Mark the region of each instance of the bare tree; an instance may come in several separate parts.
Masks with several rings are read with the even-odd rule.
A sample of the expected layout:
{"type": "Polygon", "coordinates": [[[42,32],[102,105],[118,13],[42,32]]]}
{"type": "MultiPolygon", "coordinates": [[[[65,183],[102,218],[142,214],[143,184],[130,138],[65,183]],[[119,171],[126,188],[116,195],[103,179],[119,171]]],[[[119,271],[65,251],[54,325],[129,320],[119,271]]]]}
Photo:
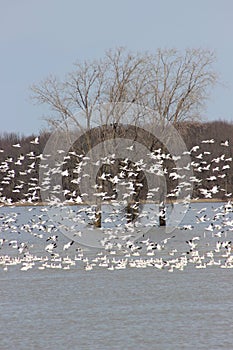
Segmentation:
{"type": "Polygon", "coordinates": [[[160,118],[175,124],[179,122],[199,119],[211,88],[216,82],[217,77],[213,67],[215,59],[214,53],[208,50],[200,49],[188,49],[183,53],[175,49],[166,50],[158,49],[155,54],[141,53],[131,53],[121,47],[114,50],[107,51],[103,59],[91,61],[77,62],[74,66],[74,70],[66,76],[63,82],[51,76],[36,85],[32,86],[33,97],[37,102],[49,105],[55,116],[48,116],[49,123],[56,126],[56,121],[65,121],[68,117],[73,119],[80,129],[89,128],[91,124],[93,109],[101,103],[116,103],[120,102],[137,103],[156,112],[160,118]],[[84,112],[85,120],[77,120],[77,114],[80,110],[84,112]]]}
{"type": "MultiPolygon", "coordinates": [[[[82,133],[91,129],[95,124],[95,110],[104,103],[109,105],[111,109],[105,109],[101,117],[101,124],[124,123],[126,113],[119,105],[129,107],[133,104],[140,106],[140,113],[136,113],[131,123],[138,125],[146,124],[154,125],[160,122],[165,126],[169,123],[177,126],[180,122],[199,120],[201,116],[201,112],[205,105],[211,88],[216,82],[217,76],[213,68],[215,57],[212,51],[201,49],[188,49],[183,52],[173,49],[159,49],[154,53],[132,53],[123,48],[119,48],[106,52],[103,58],[98,60],[78,62],[74,65],[74,70],[65,77],[63,81],[51,76],[40,83],[32,87],[33,97],[37,102],[49,105],[54,115],[49,116],[47,120],[51,126],[56,128],[59,122],[63,122],[65,127],[69,128],[67,121],[71,119],[82,133]],[[142,111],[150,109],[150,120],[146,120],[142,111]]],[[[91,140],[87,139],[86,141],[91,151],[91,140]]]]}
{"type": "Polygon", "coordinates": [[[147,87],[148,89],[146,96],[145,105],[156,111],[162,120],[164,119],[175,124],[182,121],[193,120],[199,119],[203,108],[207,99],[210,89],[216,82],[217,76],[212,67],[215,60],[214,53],[208,50],[198,49],[187,49],[183,54],[177,50],[173,49],[167,50],[162,50],[158,49],[156,55],[151,58],[150,69],[149,68],[150,76],[147,87]]]}

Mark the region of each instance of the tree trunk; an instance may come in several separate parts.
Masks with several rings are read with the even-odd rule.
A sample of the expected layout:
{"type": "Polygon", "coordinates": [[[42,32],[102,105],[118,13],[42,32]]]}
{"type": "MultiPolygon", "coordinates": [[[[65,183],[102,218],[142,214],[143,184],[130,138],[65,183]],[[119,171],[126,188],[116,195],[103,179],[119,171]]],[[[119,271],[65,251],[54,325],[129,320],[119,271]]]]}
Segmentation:
{"type": "Polygon", "coordinates": [[[126,207],[126,213],[127,221],[128,223],[132,222],[137,218],[139,214],[138,207],[135,207],[135,203],[136,202],[129,202],[126,207]],[[133,205],[134,207],[132,207],[133,205]]]}
{"type": "Polygon", "coordinates": [[[94,226],[97,228],[101,228],[101,219],[102,215],[101,208],[101,204],[99,204],[101,203],[97,204],[95,215],[94,226]]]}
{"type": "Polygon", "coordinates": [[[159,226],[166,226],[166,219],[165,212],[166,214],[165,204],[163,203],[161,203],[159,209],[159,226]]]}

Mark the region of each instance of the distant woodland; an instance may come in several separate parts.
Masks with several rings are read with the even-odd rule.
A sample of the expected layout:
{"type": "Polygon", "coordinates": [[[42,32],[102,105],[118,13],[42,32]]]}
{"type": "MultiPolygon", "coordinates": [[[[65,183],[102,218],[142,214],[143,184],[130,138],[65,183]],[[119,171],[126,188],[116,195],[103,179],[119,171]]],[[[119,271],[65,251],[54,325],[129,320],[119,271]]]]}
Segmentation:
{"type": "MultiPolygon", "coordinates": [[[[191,123],[183,122],[178,125],[178,129],[187,147],[187,150],[191,150],[190,155],[192,163],[194,177],[192,180],[193,189],[192,198],[209,198],[205,192],[214,188],[218,189],[211,192],[211,197],[226,200],[233,199],[233,173],[232,169],[233,145],[233,124],[225,121],[212,121],[214,122],[196,123],[191,123]]],[[[35,203],[41,201],[41,192],[43,189],[39,184],[39,169],[44,147],[50,136],[50,132],[42,132],[40,135],[20,136],[14,133],[2,133],[0,136],[0,202],[7,204],[16,202],[27,203],[35,203]]],[[[62,164],[61,172],[67,170],[69,175],[64,177],[64,184],[63,189],[54,187],[54,194],[59,191],[66,190],[68,199],[79,194],[78,186],[73,180],[76,176],[73,170],[78,165],[70,158],[62,164]]],[[[166,176],[167,186],[169,195],[168,199],[175,199],[175,190],[177,183],[169,174],[175,171],[174,164],[164,164],[169,170],[166,176]]],[[[143,198],[143,191],[142,189],[140,198],[143,198]]]]}

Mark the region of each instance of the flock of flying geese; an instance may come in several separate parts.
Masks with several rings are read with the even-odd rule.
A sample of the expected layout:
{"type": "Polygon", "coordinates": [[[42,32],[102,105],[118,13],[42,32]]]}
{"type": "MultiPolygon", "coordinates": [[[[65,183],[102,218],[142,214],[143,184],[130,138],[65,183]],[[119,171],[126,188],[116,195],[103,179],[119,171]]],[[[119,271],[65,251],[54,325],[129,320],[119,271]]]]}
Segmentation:
{"type": "MultiPolygon", "coordinates": [[[[34,173],[36,161],[46,159],[44,155],[32,151],[25,155],[21,155],[13,162],[20,168],[26,158],[31,160],[26,170],[19,171],[19,175],[31,174],[29,188],[24,200],[19,204],[28,204],[22,207],[12,202],[11,198],[0,197],[0,204],[2,211],[0,215],[0,270],[6,271],[11,270],[14,266],[23,271],[34,269],[44,270],[53,269],[66,269],[79,268],[88,271],[98,268],[104,268],[110,271],[129,268],[153,268],[170,271],[181,270],[192,266],[198,269],[203,269],[208,267],[233,268],[233,242],[230,238],[233,231],[233,210],[232,193],[225,192],[225,201],[201,208],[191,204],[189,210],[193,212],[191,223],[181,225],[173,230],[168,236],[156,235],[156,224],[158,227],[158,219],[149,224],[153,230],[136,237],[134,229],[137,224],[126,220],[122,213],[122,209],[117,201],[112,203],[113,211],[106,216],[104,223],[109,224],[104,237],[100,242],[101,248],[88,250],[79,244],[77,238],[82,236],[82,229],[89,225],[95,217],[95,206],[82,205],[85,195],[79,195],[74,191],[65,190],[55,185],[50,189],[53,195],[62,191],[69,197],[66,203],[66,212],[71,214],[70,218],[62,216],[62,207],[59,218],[59,222],[48,215],[49,208],[56,205],[56,201],[49,202],[45,205],[38,205],[38,190],[43,191],[44,187],[49,188],[50,175],[54,169],[46,169],[47,177],[40,186],[34,173]],[[66,242],[62,232],[69,231],[70,240],[66,242]],[[69,206],[71,200],[75,202],[76,206],[69,206]]],[[[200,188],[200,192],[207,200],[219,191],[218,178],[224,178],[224,171],[229,169],[233,158],[227,158],[224,153],[218,157],[213,158],[211,162],[214,166],[212,174],[207,178],[209,182],[213,182],[213,186],[208,188],[200,188]]],[[[103,181],[109,181],[115,184],[122,182],[126,185],[126,192],[123,199],[135,192],[135,181],[130,180],[130,175],[133,171],[126,162],[124,168],[120,170],[119,175],[101,174],[99,178],[103,181]]],[[[0,171],[4,176],[1,181],[1,190],[13,180],[15,184],[12,192],[20,192],[24,186],[24,182],[20,176],[15,180],[14,173],[9,164],[14,160],[8,156],[0,165],[0,171]]],[[[197,161],[185,165],[188,170],[191,166],[197,173],[210,169],[210,165],[203,161],[204,152],[196,155],[197,161]]],[[[160,149],[150,154],[156,163],[153,169],[155,175],[161,175],[161,165],[165,158],[160,149]]],[[[193,175],[186,182],[184,178],[175,189],[166,198],[176,196],[180,190],[180,186],[188,187],[191,183],[201,183],[200,179],[193,175]]],[[[88,157],[77,155],[79,162],[77,166],[77,174],[81,173],[82,163],[88,161],[88,157]]],[[[142,219],[143,225],[147,225],[146,220],[148,214],[145,208],[138,213],[138,218],[142,219]]],[[[64,163],[58,165],[57,170],[64,176],[68,176],[68,171],[63,169],[64,163]]],[[[175,167],[168,177],[175,180],[180,176],[175,167]]],[[[148,191],[148,200],[159,188],[155,188],[148,191]]],[[[114,155],[108,159],[104,159],[105,164],[113,163],[114,155]]],[[[188,153],[197,152],[200,147],[195,145],[188,153]]],[[[137,164],[138,170],[143,169],[143,160],[137,164]]],[[[31,141],[35,146],[39,144],[39,137],[31,141]]],[[[220,144],[224,147],[229,147],[229,142],[225,141],[220,144]]],[[[201,142],[211,144],[216,141],[212,139],[201,142]]],[[[105,199],[106,193],[97,192],[105,199]]],[[[15,144],[11,147],[20,148],[20,144],[15,144]]],[[[74,150],[70,154],[75,155],[74,150]]],[[[62,153],[63,149],[57,152],[62,153]]]]}

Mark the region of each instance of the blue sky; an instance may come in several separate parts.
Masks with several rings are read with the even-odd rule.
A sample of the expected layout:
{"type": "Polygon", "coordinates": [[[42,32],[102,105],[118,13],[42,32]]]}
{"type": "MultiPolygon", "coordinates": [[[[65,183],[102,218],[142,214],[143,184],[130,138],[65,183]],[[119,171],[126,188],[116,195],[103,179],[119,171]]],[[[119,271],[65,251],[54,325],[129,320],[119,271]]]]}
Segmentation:
{"type": "Polygon", "coordinates": [[[68,72],[72,70],[74,62],[80,59],[94,59],[102,56],[107,49],[124,46],[130,50],[154,52],[158,48],[169,48],[174,47],[182,50],[188,47],[199,47],[215,50],[217,58],[216,69],[224,83],[214,89],[203,117],[207,120],[221,119],[233,121],[233,110],[232,106],[233,92],[233,4],[232,0],[197,0],[193,1],[177,0],[114,0],[87,0],[83,1],[75,0],[0,0],[1,10],[0,31],[1,62],[0,67],[1,125],[0,132],[15,132],[26,135],[39,132],[47,126],[43,119],[43,115],[47,113],[45,107],[34,106],[30,98],[30,86],[45,78],[50,74],[54,74],[61,78],[68,72]]]}

